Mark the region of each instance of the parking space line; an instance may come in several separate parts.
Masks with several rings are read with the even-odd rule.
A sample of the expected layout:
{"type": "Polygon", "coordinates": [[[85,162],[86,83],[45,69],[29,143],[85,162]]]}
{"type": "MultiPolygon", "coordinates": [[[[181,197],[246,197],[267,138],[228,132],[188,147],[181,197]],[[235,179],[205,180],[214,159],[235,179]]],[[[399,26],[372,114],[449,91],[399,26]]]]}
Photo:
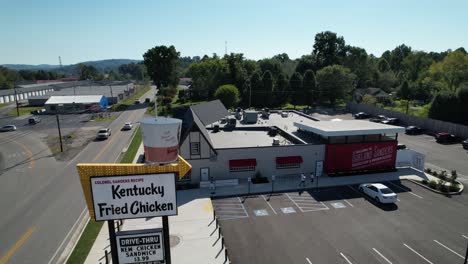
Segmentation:
{"type": "Polygon", "coordinates": [[[308,200],[306,197],[300,197],[304,199],[297,200],[292,197],[298,197],[300,196],[290,195],[287,192],[286,195],[295,206],[302,212],[308,212],[322,210],[327,210],[330,208],[323,203],[324,202],[320,202],[316,201],[312,196],[309,196],[308,200]],[[310,208],[314,208],[315,209],[310,209],[310,208]]]}
{"type": "Polygon", "coordinates": [[[468,239],[468,237],[464,235],[461,236],[464,237],[466,239],[468,239]]]}
{"type": "Polygon", "coordinates": [[[372,248],[377,254],[390,264],[392,264],[392,262],[391,262],[377,250],[374,248],[372,248]]]}
{"type": "Polygon", "coordinates": [[[340,251],[340,255],[350,264],[352,264],[352,262],[350,262],[348,258],[342,253],[340,251]]]}
{"type": "Polygon", "coordinates": [[[424,198],[420,196],[407,189],[402,188],[402,187],[395,184],[389,181],[387,182],[394,186],[400,189],[401,190],[405,191],[413,195],[414,196],[418,197],[418,198],[422,199],[424,198]]]}
{"type": "Polygon", "coordinates": [[[456,255],[463,259],[464,259],[464,257],[456,252],[445,245],[436,240],[432,240],[441,246],[445,248],[456,255]]]}
{"type": "Polygon", "coordinates": [[[424,260],[431,264],[435,264],[434,263],[430,261],[419,253],[410,247],[406,244],[404,243],[403,245],[409,249],[414,253],[416,254],[424,260]]]}
{"type": "Polygon", "coordinates": [[[309,260],[310,259],[306,257],[306,262],[307,260],[308,264],[312,264],[313,263],[309,260]]]}
{"type": "Polygon", "coordinates": [[[350,203],[350,202],[345,199],[344,202],[345,202],[351,206],[352,207],[354,207],[354,205],[350,203]]]}
{"type": "Polygon", "coordinates": [[[239,202],[242,207],[242,208],[244,211],[246,215],[246,217],[249,217],[249,215],[247,211],[248,210],[246,210],[244,205],[239,197],[237,197],[239,202]]]}
{"type": "Polygon", "coordinates": [[[274,213],[275,214],[277,214],[273,207],[272,206],[267,200],[263,194],[262,196],[265,201],[269,206],[274,213]]]}

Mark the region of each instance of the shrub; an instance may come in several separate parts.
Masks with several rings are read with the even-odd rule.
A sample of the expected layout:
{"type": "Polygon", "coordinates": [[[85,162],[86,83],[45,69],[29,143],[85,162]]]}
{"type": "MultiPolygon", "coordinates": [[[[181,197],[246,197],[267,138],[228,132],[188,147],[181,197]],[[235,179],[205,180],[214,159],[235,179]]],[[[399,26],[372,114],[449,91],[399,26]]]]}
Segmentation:
{"type": "Polygon", "coordinates": [[[439,190],[442,192],[448,192],[449,190],[449,186],[448,186],[444,184],[443,184],[439,186],[439,190]]]}
{"type": "Polygon", "coordinates": [[[452,170],[451,173],[450,181],[452,184],[455,183],[458,175],[457,176],[457,172],[456,170],[452,170]]]}
{"type": "Polygon", "coordinates": [[[430,168],[426,168],[425,171],[426,173],[431,174],[432,174],[432,170],[430,168]]]}
{"type": "Polygon", "coordinates": [[[437,185],[437,182],[434,180],[430,180],[428,185],[429,185],[430,188],[435,189],[436,189],[437,185]]]}
{"type": "Polygon", "coordinates": [[[444,169],[444,171],[441,171],[439,174],[439,179],[443,180],[441,181],[446,181],[447,179],[447,173],[444,169]]]}
{"type": "Polygon", "coordinates": [[[425,185],[429,184],[428,183],[428,181],[426,180],[422,180],[422,183],[425,185]]]}
{"type": "Polygon", "coordinates": [[[457,184],[451,184],[449,187],[450,192],[458,192],[460,190],[460,186],[457,184]]]}

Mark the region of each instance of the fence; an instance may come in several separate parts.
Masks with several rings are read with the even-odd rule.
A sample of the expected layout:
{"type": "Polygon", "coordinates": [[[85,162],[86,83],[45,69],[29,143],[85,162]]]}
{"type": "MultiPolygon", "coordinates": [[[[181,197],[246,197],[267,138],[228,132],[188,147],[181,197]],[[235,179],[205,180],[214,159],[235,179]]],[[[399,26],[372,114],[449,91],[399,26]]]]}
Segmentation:
{"type": "Polygon", "coordinates": [[[225,244],[225,240],[223,234],[222,236],[221,227],[219,224],[219,221],[217,215],[216,217],[216,212],[214,208],[213,209],[213,219],[211,223],[210,224],[214,222],[216,226],[215,225],[215,230],[212,234],[212,236],[215,232],[217,228],[218,232],[218,237],[215,243],[216,245],[217,241],[221,240],[221,247],[220,251],[217,256],[218,257],[220,253],[224,250],[224,262],[222,263],[227,263],[227,264],[231,263],[228,256],[228,252],[227,248],[225,244]]]}
{"type": "Polygon", "coordinates": [[[372,105],[359,104],[355,103],[348,103],[347,106],[348,111],[355,112],[360,112],[360,111],[368,113],[372,115],[383,115],[391,117],[398,118],[401,124],[407,126],[411,125],[418,126],[429,131],[437,133],[438,132],[447,132],[464,138],[468,138],[468,126],[437,120],[429,118],[425,118],[408,115],[402,113],[384,109],[376,107],[372,105]]]}

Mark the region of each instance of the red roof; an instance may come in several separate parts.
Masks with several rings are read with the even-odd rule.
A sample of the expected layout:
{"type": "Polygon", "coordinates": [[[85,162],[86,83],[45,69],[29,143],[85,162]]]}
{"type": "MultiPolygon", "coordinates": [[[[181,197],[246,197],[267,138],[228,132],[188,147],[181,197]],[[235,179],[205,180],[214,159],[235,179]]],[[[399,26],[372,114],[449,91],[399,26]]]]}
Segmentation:
{"type": "Polygon", "coordinates": [[[281,164],[279,165],[288,164],[299,164],[303,162],[302,156],[287,156],[285,157],[276,157],[276,164],[281,164]]]}
{"type": "Polygon", "coordinates": [[[246,167],[255,166],[257,165],[256,160],[257,159],[240,159],[236,160],[230,160],[229,162],[229,166],[232,167],[246,167]]]}

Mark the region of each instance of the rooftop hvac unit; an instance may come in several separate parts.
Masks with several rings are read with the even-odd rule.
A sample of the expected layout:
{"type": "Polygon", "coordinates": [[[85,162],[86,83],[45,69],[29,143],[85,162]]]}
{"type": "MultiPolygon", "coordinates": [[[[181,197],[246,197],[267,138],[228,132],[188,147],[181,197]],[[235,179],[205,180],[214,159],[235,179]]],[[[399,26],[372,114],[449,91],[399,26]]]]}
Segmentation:
{"type": "Polygon", "coordinates": [[[273,145],[278,146],[276,145],[280,145],[280,140],[279,139],[275,137],[274,139],[273,137],[273,145]]]}

